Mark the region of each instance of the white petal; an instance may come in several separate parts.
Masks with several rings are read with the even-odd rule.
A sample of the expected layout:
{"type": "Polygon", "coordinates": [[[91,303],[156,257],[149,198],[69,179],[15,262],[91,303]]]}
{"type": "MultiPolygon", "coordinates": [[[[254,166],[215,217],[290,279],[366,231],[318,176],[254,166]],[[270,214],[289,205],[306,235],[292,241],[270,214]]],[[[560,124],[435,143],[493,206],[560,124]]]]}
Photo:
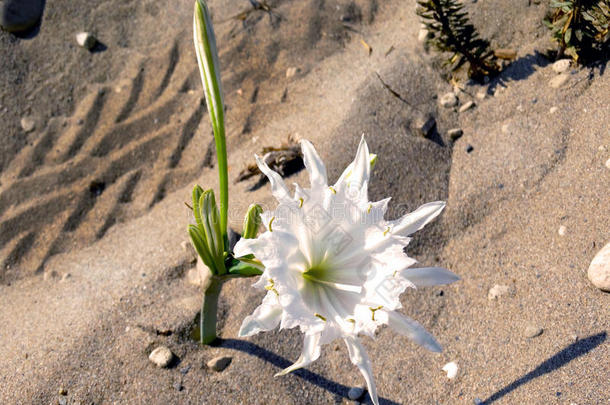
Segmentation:
{"type": "Polygon", "coordinates": [[[349,336],[344,338],[346,344],[348,349],[350,359],[353,364],[357,366],[364,377],[367,384],[367,388],[373,404],[379,405],[378,397],[375,384],[373,377],[371,364],[365,349],[357,338],[349,336]]]}
{"type": "Polygon", "coordinates": [[[319,358],[321,350],[320,340],[321,334],[306,334],[304,338],[304,342],[303,349],[302,353],[298,360],[294,364],[278,373],[274,376],[281,376],[308,365],[319,358]]]}
{"type": "Polygon", "coordinates": [[[327,187],[327,174],[325,166],[312,144],[306,140],[301,140],[301,147],[303,154],[303,158],[305,166],[309,173],[312,189],[319,187],[327,187]]]}
{"type": "Polygon", "coordinates": [[[397,220],[390,222],[390,228],[392,233],[407,236],[412,234],[419,230],[441,213],[445,206],[445,202],[440,201],[425,204],[421,206],[414,211],[397,220]]]}
{"type": "Polygon", "coordinates": [[[257,239],[248,239],[240,238],[234,247],[234,257],[240,257],[255,253],[254,252],[256,246],[261,244],[261,241],[257,239]]]}
{"type": "Polygon", "coordinates": [[[368,182],[370,175],[370,166],[369,151],[368,146],[363,136],[362,136],[356,155],[355,159],[352,173],[347,182],[349,183],[350,187],[354,187],[361,188],[364,184],[368,182]]]}
{"type": "Polygon", "coordinates": [[[273,196],[281,203],[289,203],[293,200],[290,197],[288,189],[283,180],[281,176],[276,172],[270,169],[267,164],[263,161],[256,155],[255,156],[256,161],[259,168],[267,177],[271,185],[272,191],[273,196]]]}
{"type": "Polygon", "coordinates": [[[430,267],[428,268],[409,268],[402,270],[399,274],[410,281],[418,287],[432,286],[439,285],[449,284],[459,280],[461,278],[447,269],[436,267],[430,267]]]}
{"type": "Polygon", "coordinates": [[[242,323],[239,333],[240,338],[241,337],[251,336],[262,331],[268,331],[277,327],[280,321],[282,313],[282,308],[277,301],[277,297],[274,292],[269,291],[263,300],[262,304],[256,308],[252,315],[246,317],[242,323]]]}
{"type": "Polygon", "coordinates": [[[387,311],[388,317],[388,325],[398,333],[405,335],[416,343],[433,352],[441,352],[442,348],[431,334],[426,331],[424,327],[417,322],[395,311],[387,311]]]}

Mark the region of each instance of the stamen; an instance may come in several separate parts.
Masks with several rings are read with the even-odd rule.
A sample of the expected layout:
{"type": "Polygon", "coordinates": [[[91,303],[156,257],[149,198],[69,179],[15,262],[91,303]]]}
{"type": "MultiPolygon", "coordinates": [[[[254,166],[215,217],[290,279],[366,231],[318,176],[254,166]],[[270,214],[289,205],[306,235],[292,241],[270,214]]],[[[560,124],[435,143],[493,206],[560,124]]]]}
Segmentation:
{"type": "Polygon", "coordinates": [[[275,219],[275,216],[274,216],[270,219],[268,227],[270,232],[272,232],[272,224],[275,219]]]}
{"type": "Polygon", "coordinates": [[[383,235],[384,236],[385,236],[390,232],[390,228],[389,226],[384,230],[383,235]]]}
{"type": "Polygon", "coordinates": [[[265,286],[265,289],[269,291],[273,291],[278,297],[279,295],[279,294],[277,290],[275,289],[274,285],[274,281],[273,279],[269,279],[269,285],[265,286]]]}
{"type": "Polygon", "coordinates": [[[381,306],[379,306],[375,308],[369,307],[370,311],[371,309],[372,315],[372,321],[375,321],[375,312],[378,310],[382,309],[384,307],[380,305],[381,306]]]}
{"type": "Polygon", "coordinates": [[[299,206],[297,207],[302,208],[304,202],[303,198],[299,198],[298,201],[299,199],[299,206]]]}
{"type": "Polygon", "coordinates": [[[370,202],[367,209],[367,213],[369,213],[370,215],[373,206],[370,202]]]}
{"type": "Polygon", "coordinates": [[[335,189],[331,186],[329,186],[329,188],[333,194],[336,194],[337,193],[335,189]]]}
{"type": "Polygon", "coordinates": [[[319,318],[323,321],[325,322],[328,320],[325,317],[317,313],[314,314],[314,315],[319,318]]]}

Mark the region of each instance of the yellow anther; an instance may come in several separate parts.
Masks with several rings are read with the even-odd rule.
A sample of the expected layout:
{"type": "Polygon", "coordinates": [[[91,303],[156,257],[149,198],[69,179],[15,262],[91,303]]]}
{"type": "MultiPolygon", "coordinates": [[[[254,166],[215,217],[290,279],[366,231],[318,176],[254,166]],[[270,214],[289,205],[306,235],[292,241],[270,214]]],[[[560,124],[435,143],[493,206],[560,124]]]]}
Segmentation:
{"type": "Polygon", "coordinates": [[[375,321],[375,312],[383,308],[383,306],[379,306],[375,308],[369,307],[370,311],[371,309],[372,315],[372,321],[375,321]]]}
{"type": "Polygon", "coordinates": [[[355,319],[351,318],[347,318],[346,321],[347,321],[354,324],[356,323],[355,319]]]}
{"type": "Polygon", "coordinates": [[[298,199],[299,203],[299,208],[302,208],[304,202],[303,198],[300,198],[298,199]]]}
{"type": "Polygon", "coordinates": [[[269,279],[269,285],[265,286],[265,289],[269,291],[273,291],[278,297],[279,295],[279,294],[277,290],[275,289],[274,285],[274,281],[273,279],[269,279]]]}
{"type": "Polygon", "coordinates": [[[370,202],[367,209],[367,213],[371,214],[370,213],[372,209],[373,207],[373,206],[370,202]]]}
{"type": "Polygon", "coordinates": [[[385,236],[390,232],[390,228],[389,226],[384,230],[383,235],[384,236],[385,236]]]}
{"type": "Polygon", "coordinates": [[[333,194],[336,194],[337,193],[335,189],[331,186],[329,186],[329,188],[333,194]]]}
{"type": "Polygon", "coordinates": [[[319,318],[323,321],[325,322],[328,320],[325,317],[317,313],[314,314],[314,315],[319,318]]]}
{"type": "Polygon", "coordinates": [[[270,232],[272,232],[272,224],[275,219],[275,216],[274,216],[270,219],[268,227],[270,232]]]}

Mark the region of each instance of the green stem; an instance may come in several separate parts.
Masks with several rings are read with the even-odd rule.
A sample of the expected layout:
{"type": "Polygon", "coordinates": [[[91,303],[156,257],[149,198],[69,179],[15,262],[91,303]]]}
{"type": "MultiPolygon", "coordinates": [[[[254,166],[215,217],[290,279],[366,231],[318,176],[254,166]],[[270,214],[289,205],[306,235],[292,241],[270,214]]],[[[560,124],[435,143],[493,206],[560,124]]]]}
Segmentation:
{"type": "Polygon", "coordinates": [[[217,338],[216,333],[217,312],[219,295],[222,287],[222,281],[219,277],[211,276],[210,282],[204,294],[200,317],[200,343],[206,345],[212,343],[217,338]]]}
{"type": "Polygon", "coordinates": [[[225,246],[225,251],[229,251],[227,230],[228,214],[228,199],[229,195],[228,190],[228,170],[224,122],[223,113],[218,114],[221,116],[219,128],[215,133],[215,142],[217,154],[219,178],[220,198],[220,226],[223,239],[225,246]]]}

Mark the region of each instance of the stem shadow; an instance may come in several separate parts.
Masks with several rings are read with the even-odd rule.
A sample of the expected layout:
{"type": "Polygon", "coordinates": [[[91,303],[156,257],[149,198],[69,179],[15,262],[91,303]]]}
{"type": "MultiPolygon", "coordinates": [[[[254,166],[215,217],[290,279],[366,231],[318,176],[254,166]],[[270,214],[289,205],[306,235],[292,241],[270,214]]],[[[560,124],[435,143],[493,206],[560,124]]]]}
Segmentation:
{"type": "MultiPolygon", "coordinates": [[[[218,339],[215,345],[222,347],[240,351],[257,357],[260,359],[272,364],[280,369],[284,369],[292,365],[292,362],[276,354],[253,343],[247,341],[235,339],[218,339]]],[[[303,379],[310,383],[326,390],[337,396],[344,398],[348,398],[348,392],[350,387],[332,381],[318,374],[305,369],[300,369],[291,373],[291,374],[303,379]]],[[[398,403],[384,398],[379,398],[380,404],[389,405],[399,405],[398,403]]],[[[367,394],[367,397],[360,399],[360,403],[371,403],[367,394]]]]}
{"type": "Polygon", "coordinates": [[[543,362],[533,370],[525,375],[499,390],[479,404],[482,405],[488,405],[498,400],[523,385],[536,378],[560,368],[574,359],[586,354],[604,342],[607,336],[607,332],[605,331],[573,343],[543,362]]]}

